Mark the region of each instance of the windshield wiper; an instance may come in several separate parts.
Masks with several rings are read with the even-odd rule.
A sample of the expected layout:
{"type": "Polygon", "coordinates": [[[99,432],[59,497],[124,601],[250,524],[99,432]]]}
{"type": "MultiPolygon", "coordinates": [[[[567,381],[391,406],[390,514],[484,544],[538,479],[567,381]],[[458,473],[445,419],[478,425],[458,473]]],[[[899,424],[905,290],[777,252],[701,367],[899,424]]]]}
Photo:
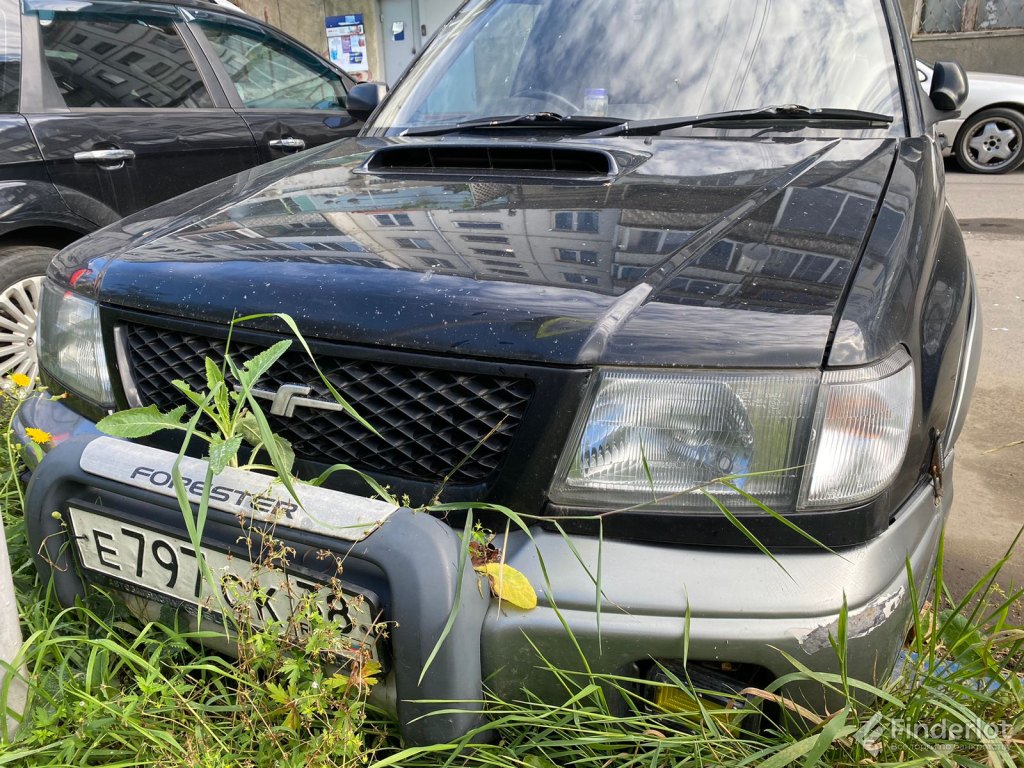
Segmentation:
{"type": "Polygon", "coordinates": [[[581,138],[591,138],[632,135],[654,135],[666,130],[709,123],[750,122],[777,120],[849,122],[872,125],[892,123],[895,118],[891,115],[848,109],[811,108],[796,104],[787,104],[750,109],[689,116],[626,121],[582,135],[581,138]]]}
{"type": "Polygon", "coordinates": [[[505,127],[565,128],[589,130],[597,128],[615,128],[625,123],[627,119],[614,117],[575,115],[564,116],[554,112],[537,112],[520,115],[485,117],[448,125],[410,128],[401,132],[400,136],[437,136],[469,130],[476,130],[505,127]]]}

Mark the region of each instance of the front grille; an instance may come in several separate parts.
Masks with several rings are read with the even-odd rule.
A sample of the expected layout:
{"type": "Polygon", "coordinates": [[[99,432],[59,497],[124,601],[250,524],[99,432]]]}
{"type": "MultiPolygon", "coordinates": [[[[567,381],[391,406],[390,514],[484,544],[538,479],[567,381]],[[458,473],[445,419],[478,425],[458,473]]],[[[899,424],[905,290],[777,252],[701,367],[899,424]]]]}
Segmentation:
{"type": "MultiPolygon", "coordinates": [[[[316,360],[328,380],[380,434],[375,436],[346,414],[298,405],[289,418],[270,414],[271,402],[260,401],[274,431],[293,444],[297,458],[325,464],[347,464],[361,470],[434,483],[450,476],[451,483],[473,484],[484,481],[494,473],[521,422],[534,388],[531,381],[487,375],[319,355],[316,360]]],[[[180,378],[196,391],[206,390],[205,359],[224,360],[226,340],[162,328],[132,324],[124,326],[128,363],[141,402],[165,410],[188,402],[170,382],[180,378]]],[[[313,389],[307,398],[335,402],[308,357],[297,342],[255,386],[271,394],[284,385],[303,385],[313,389]]],[[[240,365],[267,347],[232,339],[231,358],[240,365]]]]}

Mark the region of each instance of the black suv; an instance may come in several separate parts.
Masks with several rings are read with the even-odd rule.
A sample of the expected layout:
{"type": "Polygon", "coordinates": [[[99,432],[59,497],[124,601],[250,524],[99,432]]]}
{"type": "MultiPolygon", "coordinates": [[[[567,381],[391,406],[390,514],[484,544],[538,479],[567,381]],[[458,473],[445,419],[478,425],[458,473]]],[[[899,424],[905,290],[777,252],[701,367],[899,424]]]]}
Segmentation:
{"type": "MultiPolygon", "coordinates": [[[[937,63],[929,94],[921,89],[896,0],[798,0],[722,3],[699,0],[470,0],[438,34],[368,121],[362,136],[251,171],[133,216],[62,251],[43,287],[40,364],[46,382],[67,400],[35,399],[20,409],[17,436],[34,426],[54,436],[33,471],[25,508],[38,565],[70,605],[95,581],[143,597],[130,603],[151,615],[163,603],[225,610],[217,585],[201,580],[173,488],[175,471],[194,502],[209,501],[202,555],[225,580],[246,564],[238,520],[273,525],[294,556],[272,586],[275,616],[288,615],[288,578],[314,595],[332,573],[318,551],[343,555],[352,642],[366,652],[368,614],[395,622],[387,644],[368,643],[390,670],[385,685],[410,740],[448,739],[474,723],[472,714],[422,717],[446,700],[480,702],[485,684],[502,696],[564,701],[565,687],[545,666],[612,674],[657,675],[657,661],[697,666],[729,691],[779,678],[799,663],[819,672],[841,670],[832,642],[845,629],[844,672],[863,681],[887,676],[925,589],[951,502],[954,448],[968,406],[980,349],[979,302],[961,234],[945,200],[942,156],[929,125],[955,112],[967,89],[959,66],[937,63]],[[300,484],[301,510],[278,481],[234,466],[215,474],[200,454],[177,461],[180,442],[158,435],[130,441],[98,434],[96,420],[117,409],[148,407],[167,413],[207,386],[205,360],[222,361],[229,342],[238,362],[291,337],[280,318],[263,315],[230,332],[233,317],[291,313],[320,363],[315,368],[297,343],[255,383],[230,380],[217,397],[266,412],[270,428],[294,447],[296,475],[310,478],[339,463],[370,474],[413,504],[494,502],[521,514],[528,527],[501,537],[502,555],[543,593],[533,611],[497,603],[460,562],[461,522],[370,500],[358,474],[335,474],[332,490],[300,484]],[[371,432],[339,408],[335,389],[377,430],[371,432]]],[[[785,692],[802,703],[825,706],[818,685],[790,680],[785,692]]],[[[360,83],[349,100],[366,105],[376,86],[360,83]]]]}
{"type": "Polygon", "coordinates": [[[296,41],[250,17],[206,3],[99,2],[84,4],[27,2],[0,0],[0,372],[35,373],[34,329],[39,288],[47,266],[57,248],[136,211],[240,170],[342,137],[355,135],[361,125],[344,110],[351,79],[296,41]]]}

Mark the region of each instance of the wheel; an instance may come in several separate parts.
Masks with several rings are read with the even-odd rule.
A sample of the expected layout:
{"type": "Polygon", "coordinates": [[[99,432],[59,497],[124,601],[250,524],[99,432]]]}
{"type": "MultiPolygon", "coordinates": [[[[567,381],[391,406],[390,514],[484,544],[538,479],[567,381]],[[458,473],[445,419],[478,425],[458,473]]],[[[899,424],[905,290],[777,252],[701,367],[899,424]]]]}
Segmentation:
{"type": "Polygon", "coordinates": [[[35,379],[38,371],[36,348],[36,326],[42,282],[47,268],[55,253],[55,249],[39,246],[8,246],[0,249],[0,330],[0,376],[18,372],[35,379]]]}
{"type": "Polygon", "coordinates": [[[968,172],[993,174],[1004,173],[1014,170],[1024,162],[1024,115],[1011,109],[1003,108],[993,108],[978,113],[967,120],[958,134],[955,145],[956,158],[961,168],[968,172]]]}
{"type": "Polygon", "coordinates": [[[540,89],[525,89],[512,94],[512,97],[522,97],[536,99],[550,99],[557,102],[568,110],[566,114],[570,115],[579,113],[581,109],[565,97],[553,92],[540,89]]]}

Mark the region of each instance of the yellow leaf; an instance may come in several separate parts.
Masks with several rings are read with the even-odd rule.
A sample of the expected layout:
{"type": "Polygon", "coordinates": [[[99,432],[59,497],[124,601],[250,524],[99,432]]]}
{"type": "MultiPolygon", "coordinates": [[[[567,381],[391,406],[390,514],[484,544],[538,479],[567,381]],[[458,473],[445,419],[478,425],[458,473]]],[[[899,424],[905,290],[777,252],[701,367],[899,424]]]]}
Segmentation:
{"type": "Polygon", "coordinates": [[[338,675],[334,677],[353,684],[361,690],[368,690],[374,686],[378,681],[378,676],[383,668],[378,662],[370,660],[356,660],[351,667],[349,677],[338,675]]]}
{"type": "Polygon", "coordinates": [[[52,441],[52,435],[45,431],[37,428],[27,427],[25,430],[27,436],[34,442],[41,445],[44,445],[52,441]]]}
{"type": "Polygon", "coordinates": [[[24,388],[31,387],[32,381],[30,377],[22,373],[14,373],[9,377],[12,382],[19,387],[24,388]]]}
{"type": "Polygon", "coordinates": [[[474,568],[479,572],[487,575],[493,593],[502,600],[522,609],[531,610],[537,606],[537,594],[527,578],[520,572],[507,564],[499,563],[490,563],[474,568]]]}
{"type": "Polygon", "coordinates": [[[360,665],[361,680],[363,685],[367,688],[371,687],[377,683],[378,677],[382,670],[381,663],[372,660],[364,662],[360,665]]]}

